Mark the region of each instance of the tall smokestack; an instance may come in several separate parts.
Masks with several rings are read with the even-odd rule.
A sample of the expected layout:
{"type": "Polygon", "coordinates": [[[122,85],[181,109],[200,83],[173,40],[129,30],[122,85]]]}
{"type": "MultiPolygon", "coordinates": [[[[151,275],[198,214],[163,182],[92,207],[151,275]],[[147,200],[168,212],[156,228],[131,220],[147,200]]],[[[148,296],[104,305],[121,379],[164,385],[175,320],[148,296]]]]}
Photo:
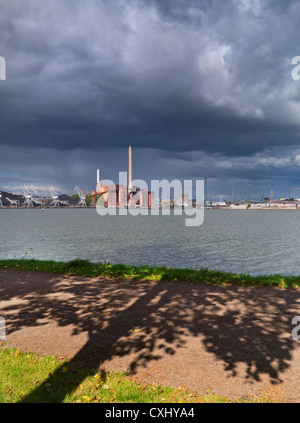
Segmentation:
{"type": "Polygon", "coordinates": [[[129,162],[128,179],[128,186],[131,191],[132,187],[132,147],[130,144],[129,149],[129,162]]]}
{"type": "Polygon", "coordinates": [[[97,169],[97,183],[101,182],[100,181],[100,171],[101,170],[97,169]]]}

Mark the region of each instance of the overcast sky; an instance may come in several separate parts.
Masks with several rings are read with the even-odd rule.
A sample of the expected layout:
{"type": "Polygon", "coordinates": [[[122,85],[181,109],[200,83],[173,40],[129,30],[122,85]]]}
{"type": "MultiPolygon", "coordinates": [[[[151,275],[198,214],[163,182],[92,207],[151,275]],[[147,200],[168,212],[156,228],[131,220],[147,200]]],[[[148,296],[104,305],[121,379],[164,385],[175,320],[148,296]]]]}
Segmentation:
{"type": "Polygon", "coordinates": [[[300,194],[292,189],[300,186],[300,81],[292,80],[292,58],[300,54],[300,1],[287,0],[73,0],[0,0],[0,55],[6,59],[6,80],[0,82],[0,189],[16,191],[23,182],[38,193],[53,184],[61,193],[72,193],[76,185],[96,188],[96,169],[100,168],[101,178],[118,180],[118,171],[127,171],[129,143],[134,147],[134,178],[144,179],[148,184],[151,179],[190,179],[207,177],[209,190],[215,199],[231,199],[233,184],[236,198],[249,197],[260,200],[263,194],[269,195],[272,188],[275,197],[300,194]]]}

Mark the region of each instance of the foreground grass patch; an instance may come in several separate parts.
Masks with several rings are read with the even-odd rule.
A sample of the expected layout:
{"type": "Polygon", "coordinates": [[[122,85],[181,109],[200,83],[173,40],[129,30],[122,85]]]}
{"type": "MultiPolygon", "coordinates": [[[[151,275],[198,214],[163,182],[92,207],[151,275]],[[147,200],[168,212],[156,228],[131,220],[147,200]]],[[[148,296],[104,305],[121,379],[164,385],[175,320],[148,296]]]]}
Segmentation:
{"type": "Polygon", "coordinates": [[[274,286],[282,288],[300,288],[300,276],[289,276],[273,275],[253,276],[245,274],[237,274],[205,269],[185,269],[161,267],[138,266],[118,264],[102,263],[93,263],[86,260],[75,260],[68,262],[42,261],[30,259],[22,260],[0,260],[0,268],[16,269],[28,271],[35,271],[53,273],[82,275],[87,276],[99,276],[109,278],[116,278],[159,281],[163,280],[174,281],[189,283],[198,283],[223,285],[260,286],[274,286]]]}
{"type": "MultiPolygon", "coordinates": [[[[21,352],[16,349],[10,349],[4,347],[0,349],[0,403],[30,402],[35,403],[56,403],[60,402],[69,403],[106,403],[110,402],[121,403],[223,403],[232,402],[227,398],[214,395],[208,392],[203,395],[197,395],[182,388],[176,389],[151,385],[141,385],[135,382],[125,374],[120,373],[114,374],[107,374],[86,368],[73,367],[66,359],[51,356],[41,357],[33,353],[21,352]],[[62,391],[68,393],[62,395],[62,391]]],[[[267,402],[266,400],[258,399],[242,399],[233,402],[267,402]]]]}

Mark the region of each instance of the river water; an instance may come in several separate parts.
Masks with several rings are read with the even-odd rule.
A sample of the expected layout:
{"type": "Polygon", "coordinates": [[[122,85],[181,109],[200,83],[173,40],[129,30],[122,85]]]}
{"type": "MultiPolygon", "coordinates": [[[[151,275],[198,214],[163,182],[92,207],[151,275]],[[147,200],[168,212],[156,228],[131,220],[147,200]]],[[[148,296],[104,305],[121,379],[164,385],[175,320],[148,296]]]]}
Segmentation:
{"type": "Polygon", "coordinates": [[[274,273],[300,275],[299,245],[300,235],[300,211],[294,210],[205,210],[204,223],[199,227],[185,227],[185,215],[179,216],[99,216],[95,209],[10,209],[0,209],[1,236],[0,241],[0,258],[34,258],[44,260],[69,261],[78,258],[115,263],[158,266],[216,269],[238,273],[248,273],[253,275],[274,273]]]}

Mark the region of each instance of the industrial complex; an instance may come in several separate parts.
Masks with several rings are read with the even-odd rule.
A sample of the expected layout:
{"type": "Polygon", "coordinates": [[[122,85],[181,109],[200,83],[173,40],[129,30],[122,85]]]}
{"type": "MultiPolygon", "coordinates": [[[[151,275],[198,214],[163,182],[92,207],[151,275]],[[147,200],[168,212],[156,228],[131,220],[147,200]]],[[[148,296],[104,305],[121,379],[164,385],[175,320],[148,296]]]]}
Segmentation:
{"type": "Polygon", "coordinates": [[[72,196],[62,195],[58,195],[52,186],[48,186],[48,195],[44,197],[33,196],[25,185],[21,186],[18,194],[14,194],[6,192],[0,191],[0,208],[34,208],[38,207],[42,208],[83,207],[94,207],[99,197],[103,197],[103,206],[128,207],[128,206],[141,207],[152,207],[153,203],[153,193],[145,189],[133,185],[133,174],[132,170],[133,166],[132,157],[132,146],[129,146],[128,163],[128,184],[103,184],[100,180],[100,170],[97,168],[97,174],[96,189],[91,192],[91,204],[87,204],[86,198],[89,193],[87,188],[85,194],[84,187],[80,189],[77,185],[74,190],[76,194],[72,196]]]}
{"type": "Polygon", "coordinates": [[[104,205],[108,206],[107,205],[119,207],[135,206],[146,207],[152,207],[153,203],[153,193],[145,189],[141,189],[140,187],[133,186],[132,169],[132,146],[129,146],[128,169],[128,185],[116,184],[104,185],[100,180],[100,169],[97,170],[97,179],[96,190],[92,192],[92,199],[94,204],[98,197],[102,196],[104,200],[104,205]]]}
{"type": "MultiPolygon", "coordinates": [[[[20,186],[18,194],[14,194],[9,192],[0,191],[0,208],[78,208],[95,207],[100,197],[102,207],[119,207],[117,208],[132,207],[151,208],[155,206],[163,208],[172,207],[203,207],[203,205],[196,204],[196,200],[192,200],[186,193],[182,193],[177,199],[156,199],[154,202],[154,193],[146,189],[133,185],[133,149],[131,144],[128,149],[128,181],[125,171],[126,179],[123,183],[116,184],[111,181],[104,180],[100,181],[100,169],[97,169],[96,188],[89,193],[88,187],[84,191],[84,187],[80,188],[76,185],[73,195],[69,196],[65,194],[58,195],[54,187],[49,186],[47,190],[48,192],[46,196],[34,196],[25,185],[20,186]]],[[[262,201],[252,201],[244,199],[239,201],[234,201],[234,197],[231,202],[223,201],[212,201],[211,193],[209,193],[210,200],[204,202],[204,208],[209,209],[235,210],[252,209],[300,209],[300,199],[296,198],[282,198],[278,200],[273,199],[274,192],[272,189],[269,197],[263,196],[262,201]]],[[[296,190],[300,188],[292,188],[296,190]]]]}

